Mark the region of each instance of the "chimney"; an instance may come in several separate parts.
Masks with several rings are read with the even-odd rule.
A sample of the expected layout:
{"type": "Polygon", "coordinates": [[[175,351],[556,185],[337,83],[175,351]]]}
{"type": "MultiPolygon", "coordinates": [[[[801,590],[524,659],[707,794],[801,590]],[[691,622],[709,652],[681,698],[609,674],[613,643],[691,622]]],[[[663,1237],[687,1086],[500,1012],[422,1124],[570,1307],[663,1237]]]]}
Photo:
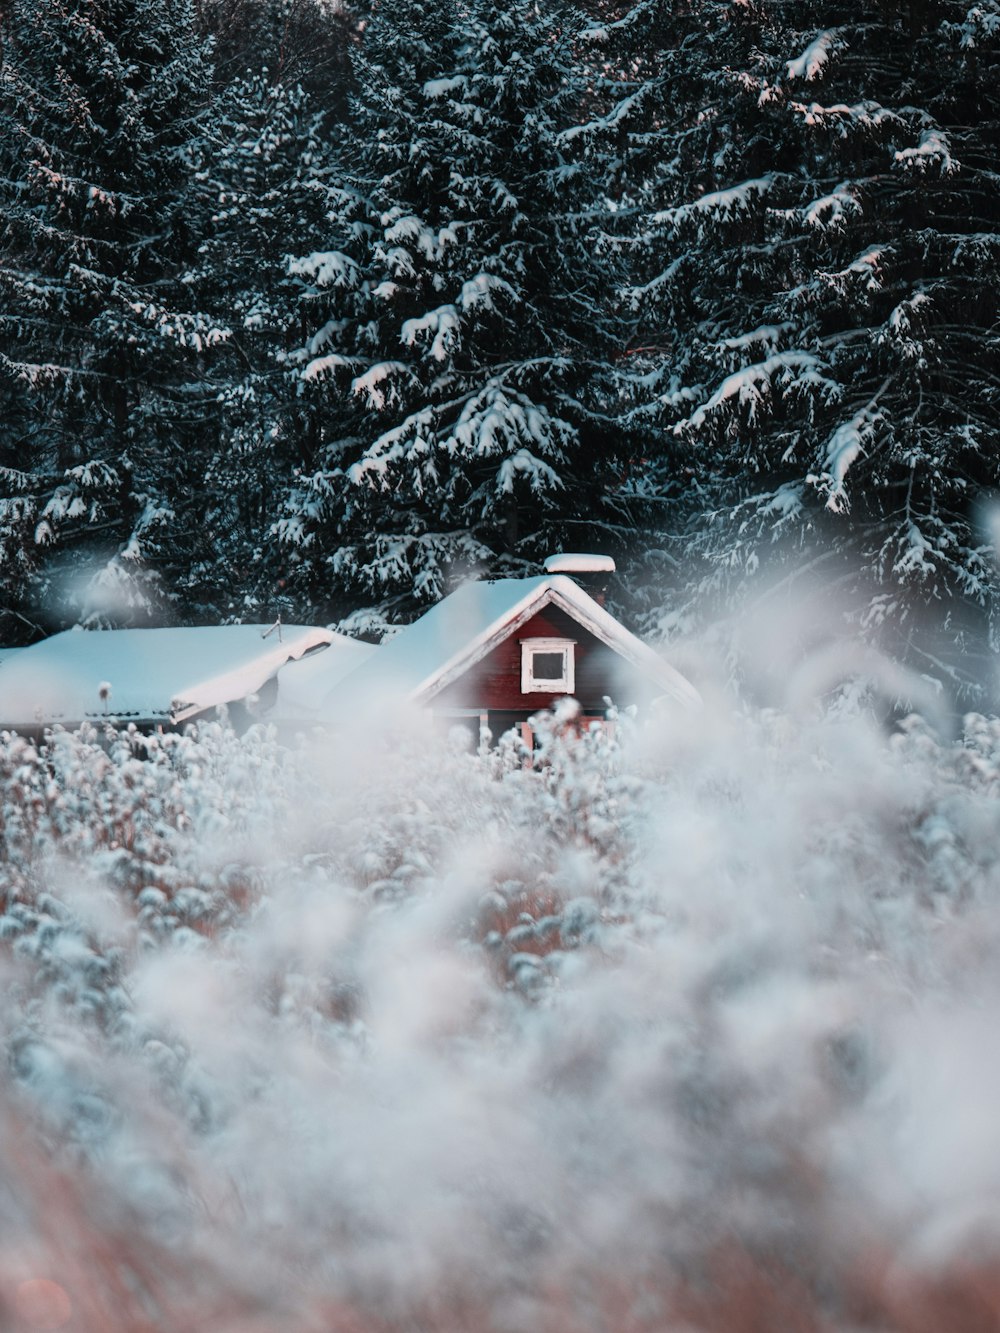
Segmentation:
{"type": "Polygon", "coordinates": [[[587,553],[560,553],[549,556],[544,563],[544,569],[547,574],[563,574],[572,577],[599,605],[604,606],[609,581],[616,568],[614,559],[610,556],[587,553]]]}

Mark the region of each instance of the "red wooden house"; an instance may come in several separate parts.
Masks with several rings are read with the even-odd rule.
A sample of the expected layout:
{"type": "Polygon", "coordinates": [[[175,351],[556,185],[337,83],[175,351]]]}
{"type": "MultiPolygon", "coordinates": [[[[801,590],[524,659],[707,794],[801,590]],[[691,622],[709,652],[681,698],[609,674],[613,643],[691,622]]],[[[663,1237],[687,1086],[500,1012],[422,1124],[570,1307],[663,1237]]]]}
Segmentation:
{"type": "Polygon", "coordinates": [[[551,557],[544,576],[467,583],[381,646],[336,692],[342,709],[345,693],[363,690],[376,700],[406,700],[445,723],[467,723],[475,736],[485,726],[496,736],[517,725],[530,743],[530,718],[568,696],[577,699],[584,719],[605,719],[610,699],[619,710],[630,705],[647,706],[662,698],[686,710],[700,707],[700,697],[692,685],[652,649],[623,626],[569,574],[592,579],[615,569],[608,557],[566,556],[551,557]]]}

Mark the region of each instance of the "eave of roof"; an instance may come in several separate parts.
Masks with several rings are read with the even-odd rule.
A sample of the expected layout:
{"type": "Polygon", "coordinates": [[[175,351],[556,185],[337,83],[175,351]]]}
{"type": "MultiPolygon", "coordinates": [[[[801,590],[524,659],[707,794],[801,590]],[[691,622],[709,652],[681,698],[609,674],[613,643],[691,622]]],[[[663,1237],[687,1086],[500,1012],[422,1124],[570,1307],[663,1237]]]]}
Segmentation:
{"type": "Polygon", "coordinates": [[[283,626],[280,635],[266,626],[243,625],[152,629],[66,631],[21,650],[0,667],[0,726],[35,729],[54,724],[68,725],[113,719],[151,725],[181,723],[220,704],[233,703],[257,692],[287,662],[326,646],[340,637],[325,629],[311,626],[283,626]],[[106,680],[111,687],[107,701],[100,702],[100,684],[106,680]]]}
{"type": "Polygon", "coordinates": [[[674,701],[688,708],[700,708],[702,700],[699,694],[685,678],[625,627],[568,576],[556,574],[540,579],[504,616],[500,617],[473,639],[467,646],[425,679],[410,694],[414,702],[427,703],[487,656],[496,647],[546,606],[552,604],[562,610],[643,674],[655,681],[674,701]]]}
{"type": "Polygon", "coordinates": [[[284,666],[318,651],[327,651],[337,637],[330,631],[316,627],[294,627],[298,633],[291,641],[278,638],[273,647],[249,663],[243,664],[225,673],[209,676],[184,690],[190,701],[176,697],[171,700],[170,710],[172,723],[179,724],[211,708],[230,703],[254,694],[284,666]]]}
{"type": "Polygon", "coordinates": [[[558,607],[658,687],[661,693],[688,710],[701,707],[701,697],[686,679],[605,610],[572,579],[563,575],[546,575],[533,578],[466,583],[378,649],[372,662],[344,679],[343,686],[398,697],[422,707],[488,655],[498,645],[550,603],[558,607]]]}

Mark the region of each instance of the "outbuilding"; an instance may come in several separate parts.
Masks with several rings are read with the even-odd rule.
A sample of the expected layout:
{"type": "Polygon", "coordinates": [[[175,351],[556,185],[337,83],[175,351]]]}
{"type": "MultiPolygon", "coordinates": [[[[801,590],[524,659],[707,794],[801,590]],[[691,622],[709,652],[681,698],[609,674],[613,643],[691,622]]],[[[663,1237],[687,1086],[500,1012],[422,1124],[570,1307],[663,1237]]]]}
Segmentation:
{"type": "Polygon", "coordinates": [[[316,671],[305,662],[323,658],[322,682],[327,689],[376,650],[320,627],[275,624],[108,630],[67,630],[30,646],[3,654],[0,663],[0,728],[35,734],[54,724],[73,729],[85,722],[133,723],[142,730],[178,726],[226,706],[237,725],[268,719],[277,702],[279,671],[290,663],[300,664],[305,675],[315,679],[316,671]]]}

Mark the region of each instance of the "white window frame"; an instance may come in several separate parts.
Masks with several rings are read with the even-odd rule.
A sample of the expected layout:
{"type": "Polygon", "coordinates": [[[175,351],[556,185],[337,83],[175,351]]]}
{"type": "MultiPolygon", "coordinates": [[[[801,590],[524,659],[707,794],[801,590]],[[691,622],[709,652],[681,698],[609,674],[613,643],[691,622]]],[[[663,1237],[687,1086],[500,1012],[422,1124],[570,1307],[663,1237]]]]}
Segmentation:
{"type": "Polygon", "coordinates": [[[573,694],[575,688],[575,651],[576,641],[563,638],[532,638],[521,640],[521,693],[573,694]],[[557,679],[536,679],[533,672],[533,658],[536,653],[561,653],[563,657],[563,675],[557,679]]]}

